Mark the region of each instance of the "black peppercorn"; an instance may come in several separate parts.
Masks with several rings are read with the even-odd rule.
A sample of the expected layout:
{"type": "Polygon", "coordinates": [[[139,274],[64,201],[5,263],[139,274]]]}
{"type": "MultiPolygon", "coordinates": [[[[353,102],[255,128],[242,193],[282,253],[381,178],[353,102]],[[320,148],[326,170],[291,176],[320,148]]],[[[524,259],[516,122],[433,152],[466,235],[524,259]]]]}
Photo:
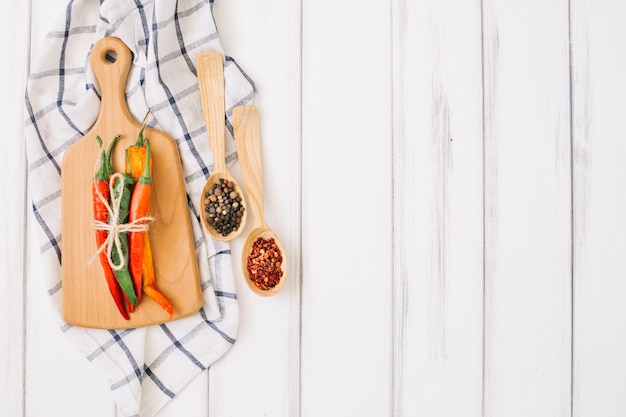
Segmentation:
{"type": "Polygon", "coordinates": [[[244,211],[244,207],[241,203],[242,199],[238,192],[234,188],[234,184],[222,178],[205,193],[204,206],[204,211],[208,213],[207,222],[210,225],[219,233],[226,236],[236,230],[240,226],[244,211]]]}

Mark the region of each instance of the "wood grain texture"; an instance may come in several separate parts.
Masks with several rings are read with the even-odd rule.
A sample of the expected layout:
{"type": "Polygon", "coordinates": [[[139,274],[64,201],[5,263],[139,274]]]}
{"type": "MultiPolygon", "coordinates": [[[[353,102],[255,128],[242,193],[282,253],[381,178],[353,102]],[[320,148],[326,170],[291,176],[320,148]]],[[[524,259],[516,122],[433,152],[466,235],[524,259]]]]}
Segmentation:
{"type": "Polygon", "coordinates": [[[302,300],[302,403],[304,414],[312,416],[389,415],[391,408],[391,372],[390,365],[392,346],[391,238],[392,234],[391,87],[391,1],[306,1],[303,8],[302,173],[303,205],[302,228],[303,275],[302,300]]]}
{"type": "Polygon", "coordinates": [[[521,3],[488,0],[483,3],[485,166],[485,369],[484,416],[570,416],[571,400],[571,205],[568,1],[533,1],[521,3]]]}
{"type": "Polygon", "coordinates": [[[224,58],[221,53],[213,51],[207,51],[199,54],[197,58],[197,73],[202,110],[209,141],[214,160],[214,169],[207,181],[201,195],[200,207],[205,207],[204,202],[208,192],[216,184],[221,184],[222,179],[233,183],[235,190],[241,198],[241,204],[244,209],[240,224],[238,228],[225,235],[217,231],[213,225],[209,224],[206,212],[201,215],[201,223],[205,230],[215,239],[221,241],[229,241],[235,238],[243,231],[248,215],[246,200],[238,181],[234,179],[226,166],[225,155],[225,94],[224,71],[224,58]]]}
{"type": "Polygon", "coordinates": [[[428,2],[394,1],[393,41],[394,53],[393,117],[394,145],[393,171],[394,187],[394,364],[394,416],[482,416],[483,287],[483,258],[482,103],[481,10],[479,1],[462,2],[450,1],[428,2]]]}
{"type": "MultiPolygon", "coordinates": [[[[9,366],[25,366],[25,378],[22,397],[13,398],[12,401],[21,400],[24,404],[24,413],[9,415],[22,416],[56,415],[73,416],[89,415],[96,417],[115,417],[115,407],[110,393],[103,379],[92,365],[72,346],[51,317],[50,311],[52,307],[42,279],[45,270],[41,264],[39,227],[32,216],[31,199],[29,196],[26,210],[28,243],[26,247],[27,255],[24,261],[26,265],[25,284],[26,335],[24,345],[26,359],[25,364],[13,364],[9,366]]],[[[52,24],[64,11],[66,0],[31,0],[30,5],[30,24],[26,22],[15,23],[30,28],[29,62],[33,62],[40,55],[44,39],[52,24]]],[[[15,108],[23,109],[23,89],[18,102],[14,102],[15,108]]],[[[20,181],[27,182],[25,175],[20,181]]]]}
{"type": "Polygon", "coordinates": [[[626,18],[626,3],[618,1],[598,1],[576,0],[571,3],[573,121],[574,261],[574,355],[573,416],[580,417],[594,415],[613,417],[626,415],[626,399],[622,393],[626,388],[626,323],[624,319],[626,315],[626,257],[626,202],[624,195],[626,188],[626,142],[623,129],[626,104],[622,98],[626,92],[626,52],[620,46],[626,38],[626,29],[623,23],[626,18]]]}
{"type": "Polygon", "coordinates": [[[282,289],[288,277],[288,257],[280,239],[267,223],[264,214],[264,198],[261,142],[258,109],[254,106],[247,106],[236,106],[233,110],[233,119],[234,135],[241,169],[247,194],[250,202],[250,209],[254,216],[253,228],[246,237],[241,253],[241,267],[244,280],[252,292],[263,297],[274,296],[282,289]],[[274,287],[263,286],[257,287],[253,281],[255,271],[248,271],[248,263],[252,253],[254,243],[259,239],[269,240],[275,243],[280,255],[281,260],[278,268],[281,274],[279,281],[274,287]]]}
{"type": "Polygon", "coordinates": [[[209,51],[198,54],[196,66],[198,73],[198,79],[203,115],[212,152],[214,156],[214,171],[218,172],[222,172],[226,170],[225,161],[225,127],[222,122],[225,117],[225,91],[223,63],[223,56],[219,52],[209,51]]]}
{"type": "MultiPolygon", "coordinates": [[[[148,297],[144,296],[126,321],[116,308],[108,290],[101,265],[98,261],[90,262],[97,249],[92,225],[93,213],[93,177],[95,162],[100,155],[95,137],[100,136],[108,148],[115,135],[121,135],[110,155],[115,172],[124,172],[125,148],[135,145],[141,126],[129,113],[124,96],[126,77],[131,61],[131,53],[118,38],[106,37],[95,44],[91,52],[91,65],[100,85],[102,100],[100,111],[94,126],[80,139],[70,146],[64,154],[62,166],[62,253],[63,301],[62,308],[64,320],[70,324],[95,328],[132,328],[168,322],[170,316],[148,297]],[[104,59],[110,51],[116,53],[117,59],[113,64],[104,59]]],[[[148,233],[152,248],[156,281],[160,291],[168,298],[174,308],[174,320],[198,312],[202,302],[199,273],[195,255],[195,247],[177,144],[164,132],[146,128],[143,136],[150,141],[153,166],[149,215],[155,219],[150,225],[148,233]]]]}
{"type": "MultiPolygon", "coordinates": [[[[254,101],[259,111],[262,145],[263,181],[265,218],[282,240],[289,260],[289,277],[280,293],[268,299],[259,297],[251,292],[244,282],[239,260],[244,238],[252,226],[251,220],[242,234],[231,243],[235,273],[240,307],[240,321],[238,341],[223,359],[209,368],[209,416],[291,417],[300,415],[300,295],[301,263],[300,240],[301,233],[300,172],[301,161],[300,120],[300,25],[301,1],[281,0],[270,2],[258,0],[216,1],[214,11],[225,55],[233,57],[255,83],[256,95],[254,101]],[[268,396],[268,390],[281,394],[268,396]]],[[[239,181],[243,181],[239,163],[232,165],[233,176],[239,181]]]]}
{"type": "Polygon", "coordinates": [[[12,16],[0,28],[0,45],[5,56],[4,64],[0,70],[0,89],[2,96],[0,103],[0,122],[3,127],[4,135],[0,160],[4,175],[0,176],[0,189],[4,197],[4,203],[0,209],[0,226],[3,236],[0,240],[0,264],[4,269],[0,299],[0,352],[0,358],[4,372],[0,380],[0,414],[10,416],[20,416],[24,413],[25,351],[24,345],[26,328],[25,306],[26,250],[27,194],[24,186],[27,169],[24,144],[22,140],[22,121],[26,114],[21,105],[16,111],[16,103],[23,103],[23,89],[28,71],[28,42],[30,9],[28,2],[2,2],[0,6],[0,11],[3,16],[12,16]]]}
{"type": "Polygon", "coordinates": [[[262,153],[258,109],[254,106],[236,106],[233,110],[233,123],[234,133],[239,161],[246,189],[250,202],[250,209],[254,216],[253,228],[267,227],[264,212],[264,200],[262,158],[262,153]]]}
{"type": "MultiPolygon", "coordinates": [[[[626,69],[620,41],[625,38],[626,6],[619,0],[574,0],[568,1],[448,0],[362,2],[217,0],[213,8],[224,49],[255,80],[263,143],[263,179],[266,219],[281,237],[289,258],[289,281],[275,298],[258,298],[237,278],[240,323],[238,339],[232,349],[164,408],[158,416],[220,417],[389,416],[617,417],[626,414],[626,360],[624,229],[625,142],[620,132],[626,69]],[[484,273],[482,263],[481,160],[484,156],[484,273]],[[482,34],[477,34],[477,6],[482,3],[482,34]],[[337,214],[345,201],[360,209],[337,214]],[[375,248],[377,255],[356,250],[363,244],[375,248]],[[480,320],[484,274],[484,330],[480,320]],[[484,115],[476,106],[483,93],[484,115]],[[480,350],[484,331],[484,368],[480,350]],[[480,388],[480,372],[484,372],[484,391],[480,388]],[[484,154],[480,136],[484,121],[484,154]]],[[[121,417],[101,376],[68,342],[50,316],[50,299],[42,286],[36,225],[31,215],[21,141],[23,113],[23,83],[29,60],[37,57],[51,22],[64,12],[67,0],[33,0],[0,6],[7,19],[0,36],[13,64],[2,69],[5,98],[0,118],[7,130],[1,161],[9,175],[0,181],[3,195],[14,194],[22,204],[5,205],[2,218],[6,230],[0,260],[6,267],[5,294],[0,295],[0,356],[7,372],[0,385],[0,415],[121,417]]],[[[235,275],[242,277],[239,262],[244,237],[231,241],[235,275]]],[[[237,162],[229,168],[236,180],[244,181],[237,162]]]]}

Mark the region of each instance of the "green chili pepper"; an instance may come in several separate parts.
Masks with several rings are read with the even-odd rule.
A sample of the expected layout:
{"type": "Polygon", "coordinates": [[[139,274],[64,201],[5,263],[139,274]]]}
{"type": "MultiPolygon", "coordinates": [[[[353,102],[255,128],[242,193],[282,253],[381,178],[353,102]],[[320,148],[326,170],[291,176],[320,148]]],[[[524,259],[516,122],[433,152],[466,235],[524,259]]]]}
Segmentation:
{"type": "MultiPolygon", "coordinates": [[[[114,264],[118,265],[121,263],[120,252],[124,258],[124,266],[119,270],[114,272],[115,276],[127,299],[130,304],[129,308],[136,305],[138,300],[133,284],[129,268],[129,256],[128,235],[127,231],[119,233],[120,243],[120,247],[114,246],[112,252],[111,257],[114,264]]],[[[134,180],[131,175],[121,174],[125,180],[123,182],[118,180],[114,185],[113,192],[113,199],[118,199],[121,195],[118,219],[118,224],[123,224],[127,222],[129,214],[130,201],[134,184],[134,180]]]]}

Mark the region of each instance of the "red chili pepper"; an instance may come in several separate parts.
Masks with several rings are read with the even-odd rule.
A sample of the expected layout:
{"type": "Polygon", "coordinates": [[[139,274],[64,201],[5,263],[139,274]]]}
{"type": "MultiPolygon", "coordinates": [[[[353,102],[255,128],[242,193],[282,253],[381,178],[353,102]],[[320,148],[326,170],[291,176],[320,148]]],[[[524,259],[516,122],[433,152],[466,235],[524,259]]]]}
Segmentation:
{"type": "MultiPolygon", "coordinates": [[[[146,150],[146,158],[143,172],[137,181],[132,195],[130,209],[129,223],[132,223],[142,218],[147,216],[150,203],[152,179],[150,171],[151,155],[150,142],[145,138],[146,150]]],[[[129,237],[130,255],[129,259],[131,274],[139,303],[141,298],[142,282],[142,271],[143,257],[145,242],[145,232],[131,232],[129,237]]]]}
{"type": "MultiPolygon", "coordinates": [[[[109,212],[103,200],[108,201],[110,196],[109,183],[109,178],[114,172],[110,162],[110,152],[120,136],[116,136],[109,147],[108,152],[101,152],[99,168],[95,175],[94,182],[92,189],[94,219],[104,223],[108,223],[109,212]]],[[[100,251],[99,256],[100,262],[103,268],[106,281],[110,292],[117,307],[124,319],[129,320],[128,312],[125,310],[121,290],[107,257],[106,251],[100,251]]],[[[107,239],[108,233],[106,230],[96,230],[96,243],[99,249],[107,239]]],[[[98,136],[96,138],[102,150],[103,144],[102,139],[98,136]]]]}

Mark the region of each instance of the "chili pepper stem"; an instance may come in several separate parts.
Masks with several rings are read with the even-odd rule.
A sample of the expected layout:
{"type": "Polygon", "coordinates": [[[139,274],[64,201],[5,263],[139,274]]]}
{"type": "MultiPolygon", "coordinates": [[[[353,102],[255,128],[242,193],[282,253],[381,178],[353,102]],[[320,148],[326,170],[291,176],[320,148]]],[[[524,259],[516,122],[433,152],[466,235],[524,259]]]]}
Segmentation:
{"type": "Polygon", "coordinates": [[[106,153],[105,162],[106,172],[108,172],[109,176],[113,174],[115,171],[112,166],[111,161],[111,157],[113,149],[118,140],[120,139],[121,135],[116,135],[112,140],[106,153]]]}
{"type": "Polygon", "coordinates": [[[141,176],[139,177],[138,182],[145,184],[152,184],[151,169],[150,165],[151,161],[151,148],[149,140],[145,139],[146,153],[146,158],[144,166],[144,170],[141,176]]]}
{"type": "Polygon", "coordinates": [[[132,164],[127,151],[125,154],[125,159],[127,170],[126,170],[127,172],[126,173],[133,177],[134,177],[133,169],[132,168],[132,164]]]}
{"type": "Polygon", "coordinates": [[[138,136],[135,146],[139,147],[144,145],[144,141],[143,134],[145,128],[147,124],[147,120],[149,116],[151,113],[151,108],[149,108],[142,122],[138,136]]]}

